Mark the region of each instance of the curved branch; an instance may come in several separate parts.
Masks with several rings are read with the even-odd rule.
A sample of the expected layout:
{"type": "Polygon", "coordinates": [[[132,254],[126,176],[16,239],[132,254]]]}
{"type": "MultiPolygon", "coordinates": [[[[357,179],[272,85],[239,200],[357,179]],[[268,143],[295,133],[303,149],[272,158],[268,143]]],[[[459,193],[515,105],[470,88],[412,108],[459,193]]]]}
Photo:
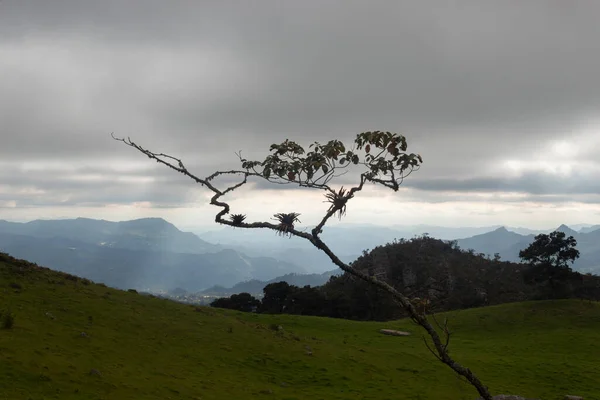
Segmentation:
{"type": "MultiPolygon", "coordinates": [[[[207,187],[213,191],[218,192],[218,190],[208,183],[208,179],[202,179],[189,172],[180,159],[163,153],[154,153],[142,147],[134,142],[129,138],[119,138],[114,135],[114,133],[111,133],[112,138],[125,144],[136,149],[150,158],[170,168],[187,176],[196,182],[207,187]],[[170,159],[177,162],[177,166],[163,159],[170,159]]],[[[223,172],[216,174],[225,174],[223,172]]]]}

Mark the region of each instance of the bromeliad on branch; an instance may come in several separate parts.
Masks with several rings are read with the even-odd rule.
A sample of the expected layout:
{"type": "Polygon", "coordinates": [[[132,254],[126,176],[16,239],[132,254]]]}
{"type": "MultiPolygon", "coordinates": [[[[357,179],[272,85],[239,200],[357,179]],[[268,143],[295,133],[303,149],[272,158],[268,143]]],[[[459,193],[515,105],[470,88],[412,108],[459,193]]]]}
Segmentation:
{"type": "Polygon", "coordinates": [[[327,202],[332,203],[328,211],[333,211],[338,213],[338,217],[341,221],[342,216],[346,215],[346,204],[348,200],[352,198],[354,194],[347,191],[342,186],[338,192],[333,191],[326,194],[327,202]]]}
{"type": "Polygon", "coordinates": [[[235,226],[239,226],[243,223],[246,218],[246,215],[242,214],[231,214],[230,217],[230,219],[233,225],[235,226]]]}
{"type": "Polygon", "coordinates": [[[278,221],[279,223],[277,231],[278,235],[289,235],[291,238],[291,233],[294,229],[294,224],[301,221],[297,218],[301,215],[298,213],[293,212],[291,213],[280,213],[274,214],[274,219],[278,221]]]}

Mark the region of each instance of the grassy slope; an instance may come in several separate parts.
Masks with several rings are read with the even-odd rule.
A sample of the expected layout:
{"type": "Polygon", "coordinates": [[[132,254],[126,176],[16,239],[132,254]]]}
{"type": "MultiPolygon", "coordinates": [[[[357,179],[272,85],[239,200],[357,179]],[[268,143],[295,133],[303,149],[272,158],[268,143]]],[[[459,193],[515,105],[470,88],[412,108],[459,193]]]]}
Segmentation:
{"type": "MultiPolygon", "coordinates": [[[[196,311],[194,307],[67,279],[66,275],[13,262],[0,255],[0,310],[10,307],[16,316],[15,325],[11,330],[0,329],[0,399],[225,399],[229,398],[288,399],[475,399],[477,394],[427,351],[420,336],[391,337],[378,334],[377,330],[384,327],[418,331],[410,321],[387,323],[356,322],[313,317],[255,315],[201,307],[196,311]],[[268,328],[271,324],[282,324],[283,333],[268,328]],[[21,284],[21,291],[8,286],[12,283],[21,284]],[[99,369],[101,376],[90,374],[91,369],[99,369]],[[312,356],[306,355],[306,345],[312,349],[312,356]]],[[[600,304],[577,301],[521,303],[449,313],[454,333],[451,348],[457,359],[474,370],[494,393],[514,393],[548,400],[561,398],[565,394],[579,394],[589,398],[600,398],[600,360],[596,341],[600,327],[600,304]]]]}

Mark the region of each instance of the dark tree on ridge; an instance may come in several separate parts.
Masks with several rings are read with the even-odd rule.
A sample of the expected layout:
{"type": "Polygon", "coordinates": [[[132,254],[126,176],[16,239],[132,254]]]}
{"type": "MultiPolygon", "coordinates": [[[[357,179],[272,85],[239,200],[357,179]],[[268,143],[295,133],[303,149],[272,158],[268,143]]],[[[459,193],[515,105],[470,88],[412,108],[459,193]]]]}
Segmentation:
{"type": "Polygon", "coordinates": [[[262,161],[247,160],[238,154],[241,164],[241,170],[217,171],[203,178],[199,177],[188,170],[181,159],[162,153],[155,153],[128,139],[112,137],[137,150],[152,159],[188,177],[213,192],[210,204],[220,208],[215,218],[216,223],[241,228],[261,228],[270,229],[283,236],[295,236],[307,240],[324,253],[342,270],[391,294],[398,305],[404,308],[414,322],[421,326],[429,336],[429,342],[424,336],[424,342],[435,357],[448,366],[474,386],[482,398],[489,400],[493,399],[487,388],[473,372],[450,357],[449,348],[450,333],[446,321],[440,324],[432,315],[433,325],[428,316],[426,309],[384,281],[373,275],[357,270],[340,260],[320,237],[327,222],[335,216],[341,219],[346,213],[348,203],[368,182],[397,191],[404,178],[419,167],[423,160],[420,155],[406,152],[407,142],[404,136],[395,133],[379,131],[370,131],[357,134],[351,148],[347,148],[340,140],[332,140],[324,144],[315,142],[306,150],[296,142],[288,140],[270,147],[270,154],[262,161]],[[249,178],[262,179],[275,184],[294,184],[305,188],[322,190],[329,206],[320,222],[308,232],[296,229],[300,214],[293,212],[277,213],[273,215],[274,222],[246,222],[246,214],[232,214],[230,206],[223,197],[247,183],[249,178]],[[336,190],[332,185],[333,180],[350,171],[353,167],[362,169],[354,186],[349,188],[340,187],[336,190]],[[225,188],[219,188],[214,179],[224,176],[238,176],[240,181],[225,188]]]}
{"type": "Polygon", "coordinates": [[[519,251],[519,257],[524,261],[533,265],[545,265],[553,268],[562,269],[570,269],[569,264],[574,262],[579,257],[580,253],[576,248],[577,242],[573,236],[566,237],[566,233],[559,231],[555,231],[548,234],[540,234],[534,237],[534,241],[526,249],[519,251]]]}
{"type": "Polygon", "coordinates": [[[566,237],[565,232],[555,231],[549,234],[540,234],[535,236],[534,240],[527,248],[520,251],[519,256],[521,260],[529,264],[531,268],[525,276],[527,281],[534,283],[540,283],[545,284],[548,291],[547,295],[552,298],[559,298],[568,293],[566,283],[573,273],[570,266],[580,254],[576,248],[577,242],[573,236],[566,237]]]}

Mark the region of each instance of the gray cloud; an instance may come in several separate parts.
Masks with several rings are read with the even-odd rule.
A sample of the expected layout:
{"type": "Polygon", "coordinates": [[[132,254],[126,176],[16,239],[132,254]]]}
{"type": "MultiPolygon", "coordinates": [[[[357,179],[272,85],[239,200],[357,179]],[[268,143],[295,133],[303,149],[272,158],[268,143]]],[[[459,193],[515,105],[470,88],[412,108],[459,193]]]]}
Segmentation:
{"type": "Polygon", "coordinates": [[[547,195],[556,194],[563,195],[600,194],[600,182],[597,176],[593,176],[580,174],[572,176],[556,176],[548,173],[530,172],[518,177],[503,178],[491,177],[482,177],[467,179],[452,179],[406,180],[404,186],[427,191],[485,192],[497,192],[528,193],[534,195],[547,195]]]}
{"type": "MultiPolygon", "coordinates": [[[[64,162],[76,176],[102,175],[90,182],[47,170],[30,173],[21,167],[0,173],[0,184],[12,188],[1,193],[4,200],[14,199],[18,188],[31,187],[46,191],[35,203],[53,202],[56,194],[70,192],[72,204],[152,200],[175,205],[185,197],[192,183],[174,172],[153,166],[130,175],[155,177],[155,181],[137,185],[117,181],[122,172],[110,166],[126,162],[151,163],[133,150],[111,140],[109,133],[130,137],[146,147],[182,157],[200,175],[240,165],[233,152],[242,149],[248,158],[264,158],[269,145],[289,137],[305,143],[340,138],[349,141],[360,131],[376,129],[399,131],[407,135],[410,150],[424,155],[424,167],[403,184],[424,194],[428,192],[518,192],[560,201],[571,195],[588,196],[599,192],[597,168],[564,178],[532,170],[509,179],[498,166],[507,160],[535,160],[553,139],[575,143],[594,135],[594,126],[580,133],[587,121],[600,120],[600,50],[599,1],[583,0],[570,4],[542,1],[379,2],[345,1],[282,2],[278,1],[229,1],[215,2],[165,1],[4,0],[0,8],[0,159],[16,167],[28,162],[64,162]]],[[[599,166],[600,140],[583,144],[577,161],[599,166]]]]}

